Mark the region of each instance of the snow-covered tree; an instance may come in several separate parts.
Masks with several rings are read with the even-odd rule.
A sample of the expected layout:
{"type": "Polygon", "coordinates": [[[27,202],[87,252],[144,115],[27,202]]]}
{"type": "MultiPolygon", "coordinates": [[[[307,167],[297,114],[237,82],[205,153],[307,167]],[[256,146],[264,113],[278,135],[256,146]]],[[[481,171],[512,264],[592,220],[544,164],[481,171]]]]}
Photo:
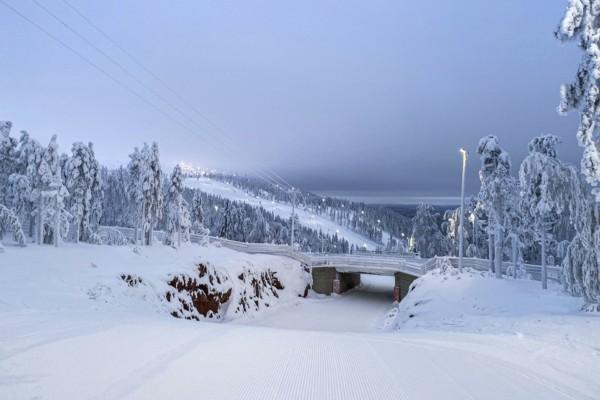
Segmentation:
{"type": "Polygon", "coordinates": [[[135,231],[136,243],[141,237],[141,243],[147,245],[152,245],[153,239],[153,231],[156,224],[162,216],[163,203],[162,182],[162,172],[160,166],[158,145],[154,142],[151,147],[145,143],[141,151],[136,147],[130,156],[130,161],[128,165],[129,182],[127,186],[127,194],[134,209],[134,213],[138,222],[135,225],[135,231]]]}
{"type": "Polygon", "coordinates": [[[103,186],[102,191],[103,195],[102,214],[100,223],[103,225],[120,226],[124,227],[131,226],[136,226],[137,220],[134,204],[130,202],[128,191],[130,180],[129,174],[127,168],[121,167],[109,171],[106,167],[101,167],[101,181],[103,186]]]}
{"type": "Polygon", "coordinates": [[[0,240],[7,233],[11,233],[15,242],[16,242],[21,246],[25,246],[26,242],[25,236],[22,229],[20,222],[15,213],[5,206],[0,203],[0,240]]]}
{"type": "Polygon", "coordinates": [[[73,143],[71,157],[67,160],[65,166],[66,186],[70,194],[69,205],[70,211],[74,218],[75,232],[75,242],[80,240],[87,241],[93,233],[99,223],[102,213],[103,192],[100,174],[100,168],[94,153],[92,143],[86,145],[80,142],[73,143]]]}
{"type": "Polygon", "coordinates": [[[251,243],[261,243],[267,241],[270,235],[270,228],[268,223],[265,219],[264,215],[261,209],[257,209],[256,215],[254,220],[249,234],[247,240],[251,243]]]}
{"type": "Polygon", "coordinates": [[[227,235],[231,232],[231,220],[232,206],[232,202],[226,199],[225,205],[222,209],[222,212],[220,218],[219,237],[230,239],[227,235]]]}
{"type": "Polygon", "coordinates": [[[427,204],[420,204],[413,219],[413,229],[412,233],[414,249],[423,257],[428,258],[438,256],[447,255],[450,250],[450,245],[448,241],[443,235],[437,222],[434,216],[432,207],[427,204]]]}
{"type": "Polygon", "coordinates": [[[187,204],[182,195],[183,189],[183,177],[180,165],[176,165],[171,175],[166,200],[166,227],[167,231],[166,242],[171,245],[175,243],[180,247],[182,241],[189,241],[190,227],[191,225],[190,216],[187,204]]]}
{"type": "Polygon", "coordinates": [[[148,245],[153,245],[153,232],[157,222],[162,217],[163,205],[162,180],[162,171],[160,166],[158,145],[155,141],[150,147],[146,143],[142,150],[142,154],[143,166],[141,180],[142,178],[143,220],[143,231],[144,243],[148,245]]]}
{"type": "Polygon", "coordinates": [[[542,280],[542,288],[547,288],[547,236],[552,227],[559,221],[562,214],[568,213],[569,207],[577,200],[573,198],[575,189],[580,185],[574,169],[562,163],[557,156],[556,145],[561,140],[553,135],[543,135],[533,139],[529,144],[529,154],[522,162],[519,173],[521,192],[523,216],[527,225],[535,228],[535,232],[541,246],[542,280]]]}
{"type": "Polygon", "coordinates": [[[68,191],[62,182],[62,176],[60,166],[57,166],[57,170],[53,174],[52,180],[46,189],[42,191],[42,207],[43,212],[42,217],[43,224],[45,228],[44,233],[48,238],[47,243],[51,240],[54,245],[58,246],[62,239],[66,238],[68,234],[70,221],[72,216],[66,211],[65,204],[65,200],[69,195],[68,191]]]}
{"type": "Polygon", "coordinates": [[[133,153],[129,155],[130,160],[128,164],[128,171],[129,179],[127,187],[127,194],[130,202],[133,206],[133,213],[135,221],[134,241],[137,245],[138,239],[143,245],[143,239],[144,233],[143,224],[144,208],[143,183],[143,174],[145,174],[145,165],[141,151],[135,146],[133,153]]]}
{"type": "Polygon", "coordinates": [[[564,114],[571,110],[580,110],[580,121],[577,136],[579,144],[583,149],[583,156],[581,162],[582,172],[588,182],[595,187],[600,186],[600,137],[597,125],[600,115],[600,0],[570,0],[561,23],[555,33],[558,40],[563,42],[576,40],[583,53],[574,82],[570,84],[562,85],[560,90],[561,100],[558,109],[559,113],[564,114]]]}
{"type": "Polygon", "coordinates": [[[199,190],[195,190],[193,196],[191,206],[191,218],[193,226],[203,225],[202,224],[204,220],[204,216],[202,200],[201,192],[199,190]]]}
{"type": "Polygon", "coordinates": [[[38,243],[51,242],[58,246],[61,236],[68,232],[68,224],[62,223],[68,220],[70,215],[65,211],[65,199],[69,194],[62,182],[62,172],[60,168],[60,156],[58,152],[58,146],[56,134],[51,139],[49,144],[44,150],[41,162],[38,169],[40,183],[39,196],[37,199],[37,212],[39,221],[38,228],[38,243]]]}
{"type": "Polygon", "coordinates": [[[597,222],[586,216],[586,218],[582,218],[577,228],[577,233],[575,237],[568,246],[566,255],[563,261],[563,271],[565,278],[565,284],[567,291],[576,296],[583,296],[585,300],[584,309],[591,311],[600,311],[600,229],[593,230],[592,225],[597,222]]]}
{"type": "Polygon", "coordinates": [[[199,245],[206,245],[209,240],[209,230],[204,225],[204,215],[202,199],[202,193],[198,190],[194,190],[191,205],[190,215],[192,232],[196,235],[199,245]]]}
{"type": "Polygon", "coordinates": [[[16,165],[15,172],[9,176],[8,201],[10,207],[15,210],[27,235],[38,240],[35,227],[39,225],[39,214],[35,206],[37,203],[42,185],[39,172],[39,168],[42,161],[44,150],[42,146],[36,141],[32,139],[26,131],[22,131],[20,137],[16,154],[16,165]]]}
{"type": "Polygon", "coordinates": [[[504,235],[511,221],[510,215],[516,212],[518,205],[518,185],[516,179],[510,175],[511,164],[509,155],[501,147],[496,136],[490,135],[479,140],[478,151],[482,165],[479,173],[481,184],[479,197],[488,216],[488,228],[490,255],[490,260],[497,278],[502,278],[502,260],[504,245],[504,235]],[[492,237],[496,243],[492,249],[492,237]]]}
{"type": "Polygon", "coordinates": [[[10,132],[12,127],[12,123],[8,121],[0,121],[0,204],[7,204],[6,198],[8,194],[9,180],[9,176],[16,171],[16,157],[17,143],[16,139],[10,136],[10,132]]]}

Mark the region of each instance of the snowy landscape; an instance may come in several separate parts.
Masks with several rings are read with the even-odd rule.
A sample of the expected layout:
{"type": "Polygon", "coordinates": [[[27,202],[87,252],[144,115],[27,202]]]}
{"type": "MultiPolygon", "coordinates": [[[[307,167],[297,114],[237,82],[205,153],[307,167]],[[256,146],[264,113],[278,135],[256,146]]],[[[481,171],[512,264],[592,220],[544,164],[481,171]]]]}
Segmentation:
{"type": "MultiPolygon", "coordinates": [[[[406,110],[391,140],[387,132],[368,142],[372,109],[387,110],[388,103],[361,95],[362,119],[328,106],[311,92],[310,101],[270,102],[264,115],[253,97],[242,113],[224,93],[281,92],[281,85],[267,86],[287,64],[291,76],[317,75],[328,69],[328,54],[319,59],[309,25],[325,34],[319,45],[334,43],[336,68],[362,48],[358,70],[399,83],[383,72],[388,64],[370,64],[373,45],[346,48],[338,34],[360,26],[366,38],[381,40],[380,30],[396,26],[399,15],[429,34],[451,34],[460,28],[437,17],[438,7],[414,3],[410,19],[391,3],[372,8],[357,5],[317,6],[323,13],[345,11],[362,23],[349,26],[345,18],[324,26],[314,20],[303,29],[294,25],[307,10],[304,5],[270,5],[267,9],[282,20],[252,22],[253,41],[283,44],[318,61],[274,64],[263,82],[260,56],[243,58],[240,64],[224,62],[218,46],[250,46],[236,30],[250,19],[220,5],[180,4],[172,9],[147,2],[149,26],[133,22],[123,27],[140,29],[162,64],[171,61],[160,52],[197,46],[211,57],[213,73],[236,82],[222,92],[203,82],[216,103],[223,101],[233,127],[213,122],[167,82],[180,76],[175,69],[164,81],[145,58],[134,57],[126,44],[100,27],[117,15],[135,16],[127,6],[112,5],[100,10],[90,2],[32,0],[30,5],[0,0],[0,20],[41,34],[88,68],[150,109],[146,120],[129,108],[109,123],[89,123],[90,134],[43,111],[43,107],[26,107],[14,87],[7,89],[7,104],[0,103],[0,118],[19,118],[0,121],[0,399],[549,399],[600,400],[600,131],[600,56],[600,0],[569,0],[558,27],[537,25],[554,42],[576,42],[581,56],[574,82],[560,86],[558,113],[576,117],[568,127],[550,124],[565,135],[532,132],[526,139],[492,121],[465,136],[449,128],[443,135],[465,146],[449,150],[436,129],[418,135],[402,131],[414,117],[406,110]],[[296,113],[314,117],[314,124],[272,130],[273,137],[245,132],[257,121],[285,121],[296,113]],[[224,36],[229,25],[235,33],[222,39],[196,26],[202,9],[221,22],[210,26],[224,36]],[[202,41],[169,39],[166,48],[153,31],[160,24],[165,38],[194,32],[202,41]],[[346,184],[349,192],[371,193],[382,201],[364,203],[359,196],[337,195],[346,184]],[[381,195],[399,188],[413,190],[400,204],[381,195]],[[131,120],[150,133],[126,135],[123,124],[131,120]],[[287,151],[298,137],[311,145],[302,151],[287,151]],[[58,26],[79,40],[77,46],[53,29],[58,26]],[[456,168],[443,164],[449,152],[456,168]],[[430,13],[441,26],[431,29],[430,13]],[[331,121],[317,117],[323,109],[331,121]],[[284,36],[288,29],[303,33],[284,36]]],[[[106,113],[97,83],[84,78],[83,91],[93,84],[99,97],[94,108],[74,94],[78,84],[59,90],[40,90],[29,68],[10,67],[29,38],[24,35],[11,46],[16,53],[0,70],[8,83],[31,77],[33,99],[50,93],[49,108],[72,100],[86,105],[85,122],[106,113]]],[[[453,121],[427,93],[417,99],[433,111],[416,119],[453,121]]],[[[453,14],[496,15],[488,6],[456,3],[453,14]]],[[[528,17],[531,5],[502,5],[495,11],[528,17]]],[[[65,76],[61,59],[48,59],[51,80],[65,76]]],[[[351,92],[331,90],[331,98],[352,109],[351,92]]],[[[369,93],[357,80],[337,70],[327,81],[351,82],[369,93]]],[[[502,94],[485,94],[493,108],[502,108],[502,94]]],[[[478,87],[496,80],[472,72],[478,87]]],[[[537,4],[552,15],[559,15],[562,6],[537,4]]],[[[457,44],[467,54],[477,47],[477,41],[457,44]]],[[[420,65],[402,72],[417,78],[420,65]]],[[[503,32],[493,20],[487,21],[491,31],[503,32]]],[[[375,47],[379,56],[387,45],[385,39],[375,47]]],[[[456,91],[456,102],[473,103],[456,91]]],[[[300,96],[298,86],[282,96],[300,96]]],[[[530,69],[518,56],[511,62],[530,69]]],[[[534,35],[533,24],[519,32],[534,35]]],[[[464,79],[455,69],[450,81],[464,79]]],[[[476,120],[472,110],[460,118],[476,120]]],[[[475,51],[475,61],[488,63],[475,51]]],[[[391,38],[405,37],[392,29],[391,38]]]]}

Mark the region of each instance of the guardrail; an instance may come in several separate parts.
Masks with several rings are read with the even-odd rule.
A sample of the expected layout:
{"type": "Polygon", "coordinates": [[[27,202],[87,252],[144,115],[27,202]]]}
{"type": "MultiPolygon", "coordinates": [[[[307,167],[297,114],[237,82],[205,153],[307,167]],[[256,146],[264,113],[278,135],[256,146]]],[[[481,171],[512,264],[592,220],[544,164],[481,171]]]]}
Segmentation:
{"type": "MultiPolygon", "coordinates": [[[[292,258],[305,264],[310,265],[312,260],[301,252],[294,251],[290,246],[265,243],[247,243],[235,241],[217,237],[209,236],[207,240],[211,243],[237,251],[244,252],[250,254],[266,254],[283,256],[292,258]]],[[[115,230],[123,234],[132,244],[135,240],[135,228],[125,227],[100,226],[98,230],[100,234],[105,234],[115,230]]],[[[154,230],[154,237],[156,242],[163,242],[165,237],[165,232],[160,230],[154,230]]],[[[203,240],[202,236],[195,234],[190,234],[190,241],[197,244],[203,240]]]]}
{"type": "MultiPolygon", "coordinates": [[[[330,265],[402,270],[417,275],[422,275],[437,266],[446,258],[454,267],[458,267],[458,257],[439,257],[424,259],[414,255],[401,255],[370,253],[349,254],[329,253],[304,253],[293,250],[291,246],[265,243],[247,243],[209,236],[209,242],[237,251],[253,254],[267,254],[288,257],[310,266],[321,266],[330,265]]],[[[480,271],[489,271],[490,260],[475,258],[463,258],[463,266],[480,271]]],[[[132,242],[134,241],[135,229],[126,227],[110,227],[100,226],[99,233],[117,230],[132,242]]],[[[541,280],[541,265],[521,264],[530,278],[536,280],[541,280]]],[[[548,278],[560,282],[562,270],[556,266],[547,266],[548,278]]],[[[165,232],[158,230],[153,232],[157,242],[165,240],[165,232]]],[[[203,239],[200,235],[191,234],[190,238],[195,244],[203,239]]],[[[504,261],[502,266],[504,274],[513,263],[504,261]]]]}
{"type": "MultiPolygon", "coordinates": [[[[469,268],[481,271],[488,271],[490,268],[490,262],[488,259],[470,258],[463,258],[463,266],[469,268]]],[[[522,263],[517,265],[524,269],[528,276],[535,280],[541,280],[541,265],[527,264],[522,263]]],[[[558,266],[547,266],[548,278],[557,282],[561,282],[562,268],[558,266]]],[[[503,261],[502,266],[502,273],[507,273],[508,269],[513,267],[513,263],[508,261],[503,261]]],[[[453,266],[458,267],[458,257],[448,257],[453,266]]]]}

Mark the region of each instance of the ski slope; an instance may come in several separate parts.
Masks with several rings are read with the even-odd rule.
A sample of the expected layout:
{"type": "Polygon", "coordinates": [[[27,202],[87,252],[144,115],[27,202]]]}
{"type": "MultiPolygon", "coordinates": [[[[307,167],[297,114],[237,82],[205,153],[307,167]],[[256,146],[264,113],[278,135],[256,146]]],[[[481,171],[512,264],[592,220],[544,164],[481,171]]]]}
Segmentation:
{"type": "Polygon", "coordinates": [[[158,288],[163,273],[188,271],[190,262],[199,259],[216,264],[233,276],[250,263],[258,267],[265,265],[278,269],[293,287],[295,262],[269,256],[251,256],[222,248],[193,246],[178,250],[163,246],[142,249],[139,253],[130,248],[79,244],[55,248],[49,246],[21,248],[8,247],[0,257],[0,399],[162,399],[166,398],[241,399],[512,399],[597,399],[600,392],[600,316],[578,312],[582,300],[563,295],[556,286],[542,293],[538,282],[498,279],[468,271],[462,274],[433,272],[418,280],[415,289],[395,308],[391,302],[391,279],[363,276],[363,286],[344,295],[328,297],[312,294],[306,299],[286,295],[276,308],[221,323],[187,321],[170,317],[152,295],[152,290],[140,292],[121,283],[117,276],[123,272],[138,272],[158,288]]]}
{"type": "MultiPolygon", "coordinates": [[[[206,193],[236,201],[243,202],[262,208],[282,218],[287,219],[291,218],[292,210],[292,206],[288,204],[277,202],[267,199],[254,197],[243,190],[227,183],[205,177],[200,177],[196,178],[186,178],[185,185],[191,188],[198,189],[206,193]]],[[[321,230],[323,233],[333,235],[337,233],[339,237],[342,237],[352,244],[359,248],[365,248],[369,250],[375,250],[378,245],[373,241],[349,229],[338,224],[326,217],[320,216],[307,209],[297,208],[296,212],[298,216],[300,224],[317,231],[321,230]]]]}

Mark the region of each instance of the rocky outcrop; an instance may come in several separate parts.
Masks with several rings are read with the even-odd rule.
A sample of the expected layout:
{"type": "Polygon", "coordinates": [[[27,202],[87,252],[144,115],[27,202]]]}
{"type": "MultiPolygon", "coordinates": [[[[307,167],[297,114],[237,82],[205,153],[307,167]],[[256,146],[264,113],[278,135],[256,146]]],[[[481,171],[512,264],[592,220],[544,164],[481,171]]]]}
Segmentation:
{"type": "Polygon", "coordinates": [[[182,274],[173,276],[167,281],[170,288],[165,294],[166,301],[172,304],[175,309],[170,314],[175,317],[195,320],[199,320],[204,318],[213,319],[219,319],[223,318],[232,294],[233,287],[228,276],[204,264],[198,264],[196,269],[197,273],[191,276],[182,274]]]}

